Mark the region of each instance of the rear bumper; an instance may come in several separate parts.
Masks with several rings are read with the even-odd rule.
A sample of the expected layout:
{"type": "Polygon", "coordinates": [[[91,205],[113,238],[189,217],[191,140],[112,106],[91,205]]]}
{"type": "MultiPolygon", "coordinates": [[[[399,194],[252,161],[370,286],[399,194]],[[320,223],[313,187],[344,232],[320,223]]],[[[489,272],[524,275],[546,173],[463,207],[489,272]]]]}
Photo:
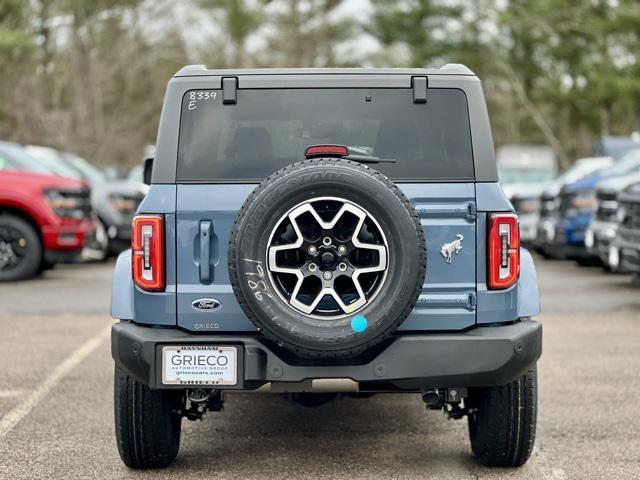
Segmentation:
{"type": "Polygon", "coordinates": [[[397,389],[414,390],[427,387],[438,388],[492,386],[509,383],[525,372],[540,357],[542,348],[542,326],[537,322],[526,319],[510,325],[477,327],[464,333],[399,335],[373,359],[354,365],[326,365],[317,361],[310,365],[295,364],[285,360],[257,336],[225,335],[194,335],[181,330],[144,327],[128,322],[117,322],[112,329],[112,355],[117,365],[139,381],[153,388],[187,388],[183,386],[171,387],[162,385],[161,347],[167,345],[234,345],[239,347],[239,361],[238,384],[230,389],[253,390],[269,382],[300,382],[311,379],[347,378],[374,388],[376,384],[393,384],[397,389]]]}

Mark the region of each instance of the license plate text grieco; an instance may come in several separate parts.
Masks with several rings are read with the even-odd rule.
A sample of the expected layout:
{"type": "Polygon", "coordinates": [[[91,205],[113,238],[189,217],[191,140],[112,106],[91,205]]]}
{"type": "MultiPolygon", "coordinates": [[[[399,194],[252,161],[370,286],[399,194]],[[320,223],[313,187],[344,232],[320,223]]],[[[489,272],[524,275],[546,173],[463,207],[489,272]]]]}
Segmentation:
{"type": "Polygon", "coordinates": [[[162,346],[162,384],[167,385],[199,386],[203,385],[220,386],[233,386],[237,384],[238,359],[238,348],[234,346],[192,345],[183,345],[177,346],[162,346]]]}

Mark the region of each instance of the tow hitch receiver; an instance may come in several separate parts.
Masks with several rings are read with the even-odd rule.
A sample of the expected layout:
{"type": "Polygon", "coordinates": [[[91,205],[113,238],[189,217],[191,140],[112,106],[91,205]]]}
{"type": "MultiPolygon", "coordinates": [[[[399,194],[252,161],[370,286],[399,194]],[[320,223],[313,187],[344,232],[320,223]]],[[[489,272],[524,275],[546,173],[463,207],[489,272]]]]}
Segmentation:
{"type": "Polygon", "coordinates": [[[187,392],[180,409],[176,410],[176,413],[192,421],[201,420],[205,417],[208,411],[218,412],[223,410],[224,404],[224,398],[222,390],[200,389],[189,389],[187,392]]]}
{"type": "Polygon", "coordinates": [[[448,418],[457,420],[470,413],[472,413],[465,404],[464,401],[468,396],[467,388],[459,388],[435,389],[426,389],[421,392],[422,399],[426,405],[427,410],[438,410],[442,409],[448,418]]]}

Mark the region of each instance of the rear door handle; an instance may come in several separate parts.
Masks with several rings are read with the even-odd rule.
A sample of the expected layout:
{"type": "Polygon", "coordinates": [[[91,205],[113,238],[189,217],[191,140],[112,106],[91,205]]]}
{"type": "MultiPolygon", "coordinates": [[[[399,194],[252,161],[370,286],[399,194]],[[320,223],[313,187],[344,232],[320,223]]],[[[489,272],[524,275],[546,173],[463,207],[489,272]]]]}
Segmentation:
{"type": "Polygon", "coordinates": [[[213,225],[211,221],[200,221],[199,240],[200,238],[200,258],[199,271],[201,283],[209,283],[212,281],[211,262],[210,254],[213,231],[213,225]]]}

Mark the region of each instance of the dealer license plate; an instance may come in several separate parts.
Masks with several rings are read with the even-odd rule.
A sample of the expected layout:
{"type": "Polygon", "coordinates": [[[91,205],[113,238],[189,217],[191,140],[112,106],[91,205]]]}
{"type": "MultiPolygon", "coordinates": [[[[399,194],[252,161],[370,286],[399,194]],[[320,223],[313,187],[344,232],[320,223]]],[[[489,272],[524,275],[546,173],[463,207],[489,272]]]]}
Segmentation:
{"type": "Polygon", "coordinates": [[[237,385],[237,346],[190,345],[188,346],[163,346],[162,351],[162,383],[166,385],[237,385]]]}

